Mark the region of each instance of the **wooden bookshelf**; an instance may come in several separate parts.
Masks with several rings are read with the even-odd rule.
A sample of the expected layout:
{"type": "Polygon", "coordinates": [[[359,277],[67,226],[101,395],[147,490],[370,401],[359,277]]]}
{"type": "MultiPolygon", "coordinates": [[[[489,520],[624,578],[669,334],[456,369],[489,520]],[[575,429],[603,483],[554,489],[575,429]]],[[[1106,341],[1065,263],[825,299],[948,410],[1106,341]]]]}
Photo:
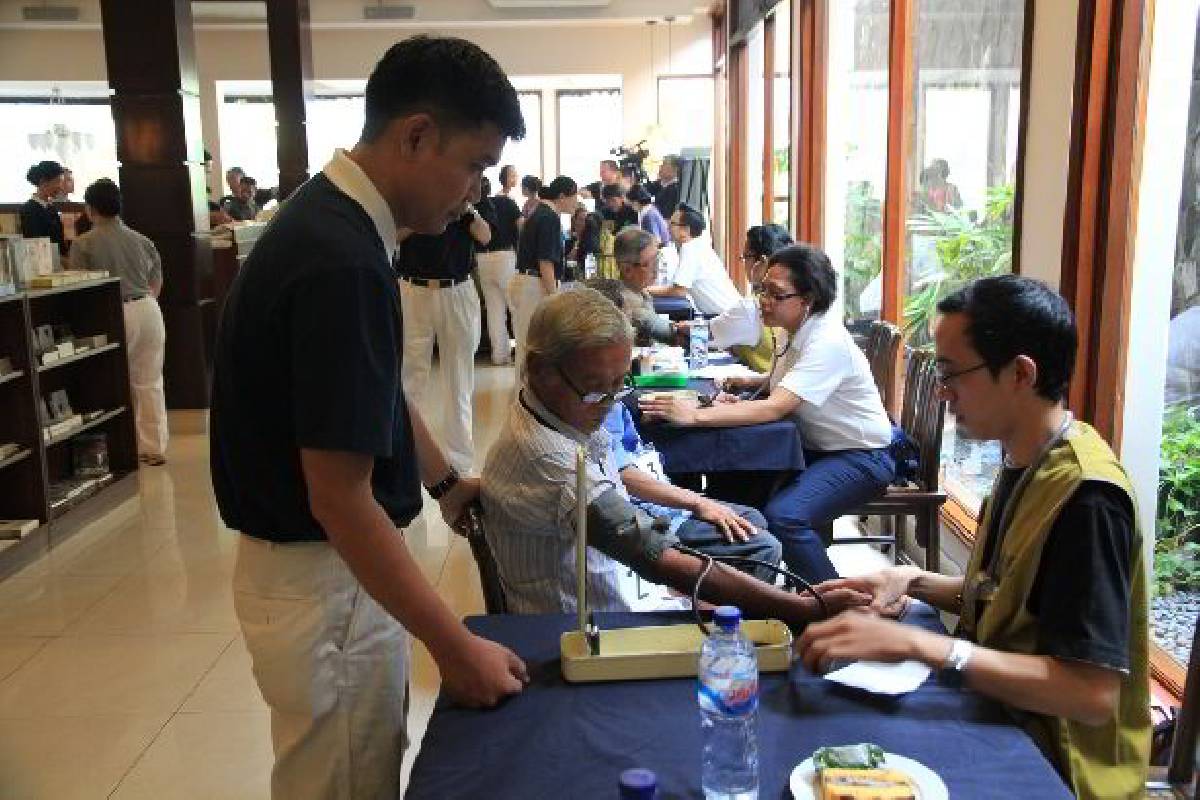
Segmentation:
{"type": "Polygon", "coordinates": [[[0,379],[0,443],[14,442],[21,449],[0,462],[0,519],[38,519],[38,529],[0,552],[0,577],[4,577],[61,543],[98,513],[134,495],[137,454],[125,345],[123,310],[119,280],[112,278],[26,292],[0,298],[0,357],[10,358],[14,371],[0,379]],[[73,475],[72,440],[84,433],[104,433],[112,478],[52,510],[49,504],[49,485],[73,475]],[[107,335],[108,344],[41,366],[35,350],[33,329],[46,324],[66,324],[74,336],[107,335]],[[60,388],[66,391],[75,413],[104,412],[78,427],[46,441],[39,411],[41,400],[60,388]]]}

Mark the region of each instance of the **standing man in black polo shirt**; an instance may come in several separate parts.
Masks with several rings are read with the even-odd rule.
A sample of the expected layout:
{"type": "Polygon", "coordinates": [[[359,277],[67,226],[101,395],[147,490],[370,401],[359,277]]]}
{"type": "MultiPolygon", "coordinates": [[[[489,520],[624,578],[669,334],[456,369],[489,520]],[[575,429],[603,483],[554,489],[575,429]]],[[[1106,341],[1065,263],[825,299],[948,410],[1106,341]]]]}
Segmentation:
{"type": "Polygon", "coordinates": [[[660,165],[657,174],[657,180],[648,182],[645,188],[654,196],[654,203],[658,208],[665,219],[669,220],[676,210],[681,200],[679,177],[679,157],[674,155],[665,155],[660,165]]]}
{"type": "MultiPolygon", "coordinates": [[[[491,230],[491,239],[479,248],[476,257],[480,285],[485,304],[492,365],[503,366],[511,363],[508,323],[507,287],[515,271],[516,256],[515,249],[519,236],[520,207],[508,196],[502,192],[492,196],[490,182],[486,177],[481,180],[481,200],[475,207],[487,222],[491,230]]],[[[506,167],[509,175],[515,174],[515,168],[506,167]]],[[[506,175],[502,168],[501,176],[506,175]]]]}
{"type": "Polygon", "coordinates": [[[460,216],[484,169],[496,162],[506,139],[525,135],[517,95],[498,64],[478,47],[461,39],[412,37],[390,48],[367,81],[364,132],[352,152],[337,151],[328,165],[287,199],[260,238],[228,295],[217,343],[212,412],[212,476],[222,518],[241,534],[234,578],[235,607],[259,686],[271,712],[275,760],[271,787],[274,798],[396,798],[404,747],[409,632],[426,643],[449,694],[467,705],[491,705],[520,689],[527,678],[523,663],[509,649],[471,634],[437,596],[405,545],[402,529],[420,513],[422,481],[449,523],[457,522],[479,493],[476,479],[458,479],[416,409],[410,409],[401,390],[399,294],[391,263],[399,226],[435,235],[460,216]]]}
{"type": "Polygon", "coordinates": [[[562,215],[573,214],[578,205],[578,187],[574,180],[566,176],[559,176],[538,190],[539,202],[528,216],[522,228],[517,249],[516,273],[509,284],[509,303],[512,310],[518,369],[523,365],[526,333],[534,310],[543,298],[555,293],[564,275],[565,267],[562,215]]]}
{"type": "Polygon", "coordinates": [[[479,297],[470,273],[475,264],[475,246],[491,242],[492,230],[471,203],[479,200],[479,185],[475,186],[459,217],[437,236],[401,230],[395,270],[400,277],[400,308],[404,323],[404,366],[400,373],[407,401],[420,410],[425,420],[434,419],[436,409],[441,409],[442,448],[450,465],[461,475],[475,475],[475,446],[471,440],[471,397],[475,392],[475,352],[479,347],[480,322],[479,297]],[[439,394],[432,384],[433,344],[437,343],[442,389],[439,394]]]}

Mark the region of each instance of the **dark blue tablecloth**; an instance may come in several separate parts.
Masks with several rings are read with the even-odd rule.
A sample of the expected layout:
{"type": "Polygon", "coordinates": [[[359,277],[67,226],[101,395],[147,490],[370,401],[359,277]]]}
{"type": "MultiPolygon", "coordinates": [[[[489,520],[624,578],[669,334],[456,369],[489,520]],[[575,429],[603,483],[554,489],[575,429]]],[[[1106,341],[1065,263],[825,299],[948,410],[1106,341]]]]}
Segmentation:
{"type": "MultiPolygon", "coordinates": [[[[706,428],[674,425],[669,423],[644,423],[636,399],[648,390],[633,392],[625,401],[644,440],[653,444],[661,456],[664,470],[670,474],[696,473],[769,472],[802,470],[805,465],[801,436],[795,423],[790,420],[727,428],[706,428]]],[[[690,379],[687,387],[707,395],[716,394],[714,381],[706,379],[690,379]]]]}
{"type": "Polygon", "coordinates": [[[690,299],[682,297],[655,297],[653,300],[655,312],[661,314],[666,314],[673,320],[687,320],[692,318],[693,311],[690,299]]]}
{"type": "MultiPolygon", "coordinates": [[[[466,798],[529,800],[533,798],[614,799],[619,771],[638,765],[658,772],[662,799],[700,798],[700,727],[693,679],[570,685],[562,679],[558,662],[559,634],[573,627],[574,619],[566,615],[477,617],[467,620],[472,631],[507,644],[526,660],[533,678],[529,688],[494,711],[474,711],[456,708],[440,697],[413,768],[406,797],[412,800],[466,798]]],[[[762,675],[759,723],[760,798],[790,798],[787,785],[792,768],[820,746],[872,741],[892,752],[914,758],[942,775],[954,800],[1067,800],[1072,796],[1032,741],[999,707],[971,693],[928,685],[899,700],[878,701],[811,676],[797,665],[790,675],[762,675]]],[[[678,615],[597,615],[602,627],[679,621],[678,615]]],[[[914,621],[929,627],[938,624],[931,616],[914,621]]]]}

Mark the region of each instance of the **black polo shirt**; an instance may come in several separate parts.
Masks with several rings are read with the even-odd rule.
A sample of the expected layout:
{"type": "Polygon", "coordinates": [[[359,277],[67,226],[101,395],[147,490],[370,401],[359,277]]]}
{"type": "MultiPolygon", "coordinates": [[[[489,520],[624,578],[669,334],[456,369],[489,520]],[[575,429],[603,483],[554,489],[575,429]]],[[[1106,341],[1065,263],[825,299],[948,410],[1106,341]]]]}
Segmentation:
{"type": "Polygon", "coordinates": [[[461,281],[468,277],[473,266],[476,243],[470,232],[470,226],[474,216],[468,213],[448,225],[443,233],[438,235],[414,234],[408,236],[400,245],[397,252],[396,273],[402,277],[429,279],[451,279],[461,281]]]}
{"type": "Polygon", "coordinates": [[[543,203],[539,203],[537,207],[530,215],[521,231],[517,252],[517,270],[529,274],[539,274],[539,261],[545,260],[553,263],[556,278],[562,280],[564,272],[564,242],[562,234],[562,224],[558,213],[543,203]]]}
{"type": "Polygon", "coordinates": [[[601,202],[601,215],[604,220],[613,222],[613,232],[618,232],[625,227],[631,225],[636,226],[639,224],[637,211],[627,204],[623,204],[614,212],[601,202]]]}
{"type": "Polygon", "coordinates": [[[480,251],[491,252],[515,250],[519,237],[518,221],[521,216],[521,208],[510,198],[502,194],[483,199],[476,207],[490,226],[492,235],[488,245],[479,247],[480,251]]]}
{"type": "Polygon", "coordinates": [[[398,291],[384,246],[368,213],[320,172],[288,198],[258,240],[228,293],[218,333],[211,414],[211,473],[220,512],[227,526],[258,538],[280,542],[326,540],[326,534],[311,513],[300,462],[300,448],[354,452],[374,456],[374,496],[398,527],[406,525],[419,513],[422,500],[410,420],[400,386],[401,332],[398,291]]]}
{"type": "Polygon", "coordinates": [[[64,228],[59,211],[52,205],[44,206],[35,199],[31,198],[20,207],[20,221],[22,237],[31,238],[47,237],[57,245],[62,255],[67,254],[67,246],[65,241],[64,228]]]}

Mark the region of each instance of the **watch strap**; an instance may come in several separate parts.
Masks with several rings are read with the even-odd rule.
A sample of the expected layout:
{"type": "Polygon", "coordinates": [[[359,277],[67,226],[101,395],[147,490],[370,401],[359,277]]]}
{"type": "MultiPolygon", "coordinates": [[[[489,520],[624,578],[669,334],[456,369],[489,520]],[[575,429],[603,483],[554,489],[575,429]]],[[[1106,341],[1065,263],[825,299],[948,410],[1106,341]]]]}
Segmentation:
{"type": "Polygon", "coordinates": [[[439,500],[443,497],[456,485],[459,480],[459,476],[456,470],[452,468],[449,472],[446,477],[434,485],[425,487],[431,498],[435,500],[439,500]]]}

